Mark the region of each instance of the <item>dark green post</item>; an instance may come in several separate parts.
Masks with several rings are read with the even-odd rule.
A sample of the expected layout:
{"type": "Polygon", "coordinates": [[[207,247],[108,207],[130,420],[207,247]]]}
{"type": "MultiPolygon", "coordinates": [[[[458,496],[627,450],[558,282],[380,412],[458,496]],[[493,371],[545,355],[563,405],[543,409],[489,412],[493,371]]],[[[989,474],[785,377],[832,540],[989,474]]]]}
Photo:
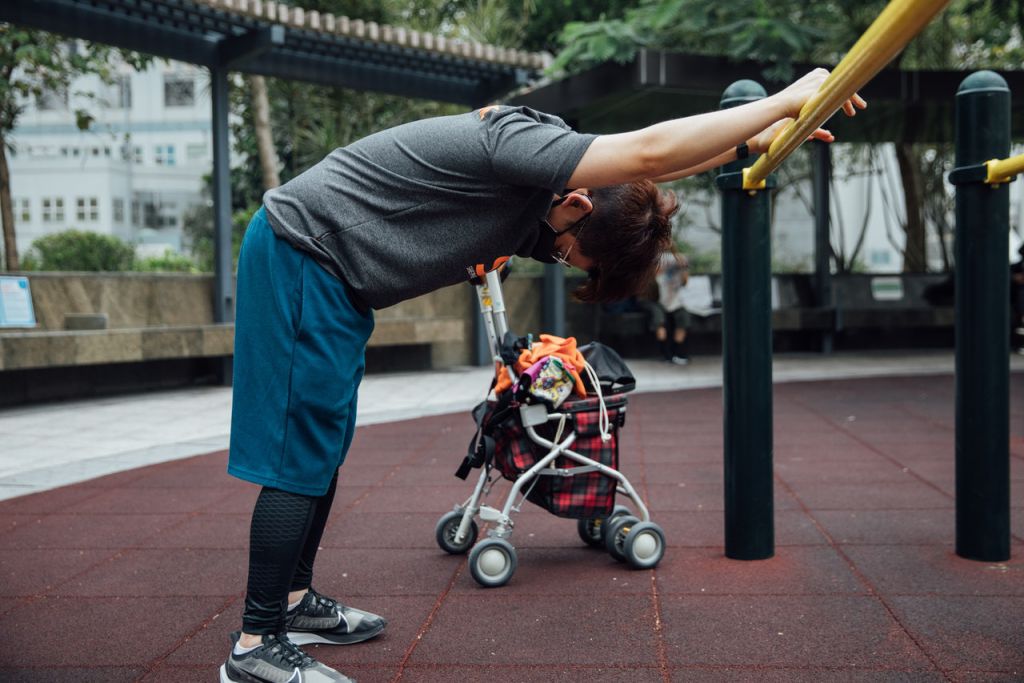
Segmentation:
{"type": "Polygon", "coordinates": [[[1005,79],[992,71],[979,71],[963,79],[956,96],[956,168],[949,178],[956,187],[956,553],[965,558],[990,562],[1010,559],[1009,454],[1009,277],[1008,268],[1009,186],[985,184],[984,162],[1009,156],[1011,99],[1005,79]]]}
{"type": "MultiPolygon", "coordinates": [[[[754,158],[726,164],[717,180],[722,202],[722,264],[725,523],[725,555],[731,559],[749,560],[766,559],[774,555],[773,480],[771,290],[769,193],[765,190],[749,192],[742,189],[742,168],[753,164],[754,158]]],[[[755,81],[741,80],[730,85],[723,94],[720,108],[728,108],[766,97],[765,89],[755,81]]]]}

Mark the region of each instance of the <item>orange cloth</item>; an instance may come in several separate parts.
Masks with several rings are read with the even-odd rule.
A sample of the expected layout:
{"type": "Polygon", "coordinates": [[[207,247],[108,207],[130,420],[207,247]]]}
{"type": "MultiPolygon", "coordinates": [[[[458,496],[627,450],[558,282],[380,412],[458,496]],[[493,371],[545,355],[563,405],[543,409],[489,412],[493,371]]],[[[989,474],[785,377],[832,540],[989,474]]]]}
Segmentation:
{"type": "MultiPolygon", "coordinates": [[[[575,392],[582,397],[586,397],[586,390],[581,378],[580,372],[583,368],[585,361],[582,355],[577,349],[577,343],[575,337],[563,338],[546,334],[540,334],[540,341],[534,342],[529,349],[523,349],[515,365],[516,374],[520,374],[537,362],[548,356],[555,356],[566,363],[566,368],[572,374],[575,384],[575,392]]],[[[495,393],[500,393],[511,388],[512,382],[507,372],[503,372],[503,366],[499,364],[497,371],[497,382],[495,388],[495,393]]]]}

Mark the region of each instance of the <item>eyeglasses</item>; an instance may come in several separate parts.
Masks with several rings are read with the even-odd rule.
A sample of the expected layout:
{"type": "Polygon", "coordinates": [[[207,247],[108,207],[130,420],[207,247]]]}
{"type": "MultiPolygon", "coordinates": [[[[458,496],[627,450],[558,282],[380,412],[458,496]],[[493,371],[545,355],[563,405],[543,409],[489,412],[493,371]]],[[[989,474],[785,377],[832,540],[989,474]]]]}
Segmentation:
{"type": "MultiPolygon", "coordinates": [[[[561,264],[568,269],[574,268],[568,259],[577,243],[582,232],[589,220],[591,213],[589,213],[572,225],[561,231],[556,230],[546,219],[541,219],[557,236],[568,232],[575,231],[573,234],[574,240],[564,254],[559,253],[557,249],[552,252],[551,257],[557,262],[561,264]]],[[[551,203],[553,208],[561,204],[572,194],[572,191],[567,191],[560,197],[551,203]]],[[[589,192],[584,195],[592,201],[592,196],[589,192]]]]}
{"type": "Polygon", "coordinates": [[[564,254],[560,254],[557,249],[552,252],[552,258],[570,270],[574,266],[568,261],[569,257],[577,243],[582,232],[588,221],[589,215],[588,215],[563,232],[568,232],[574,229],[578,230],[573,234],[574,240],[564,254]]]}

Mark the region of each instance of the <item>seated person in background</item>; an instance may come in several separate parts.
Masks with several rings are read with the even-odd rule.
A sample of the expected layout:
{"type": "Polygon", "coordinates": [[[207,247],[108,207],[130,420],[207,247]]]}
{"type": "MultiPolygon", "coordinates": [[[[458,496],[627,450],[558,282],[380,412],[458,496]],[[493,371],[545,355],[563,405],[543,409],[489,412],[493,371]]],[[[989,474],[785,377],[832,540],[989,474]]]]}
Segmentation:
{"type": "Polygon", "coordinates": [[[687,365],[690,359],[685,352],[684,345],[690,320],[690,313],[684,308],[682,291],[689,279],[689,264],[684,254],[671,251],[663,254],[646,300],[641,303],[650,313],[650,328],[655,334],[665,360],[680,365],[687,365]]]}

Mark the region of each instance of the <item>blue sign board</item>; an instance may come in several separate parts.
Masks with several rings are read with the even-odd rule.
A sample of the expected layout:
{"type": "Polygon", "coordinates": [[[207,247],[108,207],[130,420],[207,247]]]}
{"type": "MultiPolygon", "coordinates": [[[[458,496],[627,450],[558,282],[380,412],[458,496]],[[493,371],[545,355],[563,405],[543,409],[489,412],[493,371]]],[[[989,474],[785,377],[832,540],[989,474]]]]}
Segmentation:
{"type": "Polygon", "coordinates": [[[21,276],[0,276],[0,327],[34,327],[36,324],[28,278],[21,276]]]}

